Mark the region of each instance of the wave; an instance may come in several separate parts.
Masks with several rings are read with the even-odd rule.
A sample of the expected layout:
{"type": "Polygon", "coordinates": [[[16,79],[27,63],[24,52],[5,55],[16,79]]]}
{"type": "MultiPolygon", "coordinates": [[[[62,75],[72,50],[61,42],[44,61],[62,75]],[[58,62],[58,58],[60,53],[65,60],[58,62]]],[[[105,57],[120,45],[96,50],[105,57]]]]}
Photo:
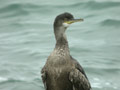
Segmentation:
{"type": "Polygon", "coordinates": [[[1,15],[0,16],[1,18],[12,17],[14,16],[15,18],[15,16],[24,15],[28,14],[29,12],[23,8],[20,4],[10,4],[10,5],[0,8],[0,11],[1,15]]]}
{"type": "Polygon", "coordinates": [[[25,80],[22,79],[18,79],[8,78],[0,77],[0,83],[13,82],[21,82],[25,80]]]}
{"type": "Polygon", "coordinates": [[[107,73],[111,73],[112,72],[116,73],[120,72],[120,68],[114,67],[109,67],[111,68],[106,67],[102,67],[98,66],[100,67],[92,66],[94,67],[84,67],[84,69],[90,73],[92,72],[92,71],[96,73],[100,73],[103,74],[103,73],[100,72],[102,72],[107,73]],[[99,72],[98,72],[98,71],[99,71],[99,72]]]}
{"type": "Polygon", "coordinates": [[[14,77],[10,78],[4,77],[0,77],[0,83],[7,83],[11,82],[9,83],[14,82],[31,82],[35,81],[38,82],[42,82],[42,80],[41,79],[37,77],[38,78],[27,79],[29,78],[21,78],[23,77],[17,78],[14,77]]]}
{"type": "Polygon", "coordinates": [[[38,6],[31,4],[25,4],[13,3],[15,4],[10,4],[1,8],[0,7],[0,12],[4,11],[2,12],[6,11],[13,10],[16,10],[23,9],[27,7],[30,8],[30,7],[35,8],[38,6]]]}
{"type": "MultiPolygon", "coordinates": [[[[46,6],[47,5],[42,5],[32,4],[28,3],[30,4],[25,3],[27,4],[14,3],[12,4],[10,4],[6,6],[0,8],[0,12],[3,13],[1,12],[6,12],[12,10],[10,11],[17,10],[21,10],[26,11],[33,10],[37,10],[41,8],[45,8],[46,6]]],[[[49,5],[48,6],[49,8],[49,5]]]]}
{"type": "Polygon", "coordinates": [[[114,7],[120,6],[120,2],[109,2],[111,1],[107,2],[109,1],[103,2],[98,2],[94,1],[90,1],[86,3],[83,3],[85,8],[88,8],[94,10],[98,9],[96,10],[100,9],[104,9],[114,7]]]}
{"type": "Polygon", "coordinates": [[[0,18],[4,18],[9,17],[7,18],[12,17],[25,15],[23,16],[27,15],[26,16],[32,13],[36,13],[34,12],[42,14],[44,14],[40,12],[43,12],[50,13],[49,10],[53,10],[50,8],[53,8],[49,5],[40,5],[29,3],[31,4],[25,4],[13,3],[15,4],[11,4],[1,7],[0,10],[0,14],[1,12],[0,18]]]}
{"type": "Polygon", "coordinates": [[[107,19],[101,22],[102,27],[103,26],[113,26],[120,27],[120,20],[111,19],[107,19]]]}
{"type": "Polygon", "coordinates": [[[69,5],[69,2],[66,6],[66,4],[57,4],[59,5],[53,4],[42,4],[42,5],[34,3],[23,3],[25,4],[19,3],[15,3],[2,6],[1,6],[0,10],[1,16],[0,14],[0,18],[6,18],[18,16],[25,15],[27,16],[28,14],[35,13],[35,12],[38,13],[42,14],[47,15],[47,13],[51,13],[61,9],[70,8],[68,9],[78,8],[83,10],[87,9],[88,10],[97,10],[104,9],[102,10],[113,7],[118,7],[120,6],[120,2],[100,2],[94,1],[90,1],[88,2],[78,2],[74,3],[74,1],[71,5],[71,2],[69,5]]]}
{"type": "Polygon", "coordinates": [[[1,12],[6,12],[16,10],[21,10],[25,12],[28,10],[28,11],[31,10],[43,10],[44,12],[43,7],[44,9],[49,8],[47,9],[54,8],[63,8],[68,7],[69,8],[80,7],[86,9],[84,8],[95,9],[101,9],[105,8],[114,7],[120,6],[120,2],[113,2],[109,1],[108,3],[108,1],[104,2],[90,1],[86,2],[81,2],[71,3],[73,4],[69,3],[71,4],[68,3],[67,5],[65,4],[42,4],[42,5],[34,3],[27,3],[21,4],[23,3],[17,3],[9,4],[5,6],[0,8],[0,12],[3,13],[1,12]]]}
{"type": "Polygon", "coordinates": [[[55,5],[50,5],[50,7],[59,8],[73,8],[78,7],[79,9],[83,9],[96,10],[100,9],[99,10],[101,9],[105,9],[113,7],[120,7],[120,2],[107,1],[103,2],[93,1],[90,1],[86,2],[78,2],[71,4],[64,5],[66,4],[58,5],[53,4],[55,5]]]}

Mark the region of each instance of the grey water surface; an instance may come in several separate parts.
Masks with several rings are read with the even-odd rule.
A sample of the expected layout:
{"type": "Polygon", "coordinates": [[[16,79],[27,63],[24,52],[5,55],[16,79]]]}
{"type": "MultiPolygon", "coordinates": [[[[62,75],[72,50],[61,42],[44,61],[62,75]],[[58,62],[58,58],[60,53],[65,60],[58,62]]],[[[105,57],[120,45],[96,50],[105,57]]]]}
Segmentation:
{"type": "Polygon", "coordinates": [[[55,45],[55,41],[53,31],[53,26],[54,18],[59,14],[65,12],[69,12],[73,14],[75,18],[83,18],[84,22],[77,23],[73,24],[68,28],[67,32],[67,36],[69,43],[71,54],[74,58],[76,58],[83,67],[90,81],[93,90],[120,90],[120,0],[0,0],[0,90],[45,90],[41,79],[40,74],[41,69],[45,63],[48,56],[53,50],[55,45]]]}

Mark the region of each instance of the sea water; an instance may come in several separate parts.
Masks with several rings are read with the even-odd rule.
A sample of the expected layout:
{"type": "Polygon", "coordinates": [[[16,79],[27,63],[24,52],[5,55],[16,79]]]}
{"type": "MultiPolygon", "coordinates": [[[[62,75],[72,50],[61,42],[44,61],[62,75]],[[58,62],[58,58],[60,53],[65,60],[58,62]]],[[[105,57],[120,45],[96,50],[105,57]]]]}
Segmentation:
{"type": "Polygon", "coordinates": [[[47,58],[54,48],[55,44],[55,40],[53,30],[53,23],[56,16],[60,14],[65,12],[69,12],[73,14],[75,18],[80,19],[78,18],[83,18],[85,22],[74,23],[68,28],[66,33],[68,38],[71,55],[82,65],[87,75],[92,86],[93,90],[120,90],[120,1],[118,0],[50,0],[0,0],[0,90],[44,90],[44,87],[42,81],[40,72],[45,63],[47,58]]]}

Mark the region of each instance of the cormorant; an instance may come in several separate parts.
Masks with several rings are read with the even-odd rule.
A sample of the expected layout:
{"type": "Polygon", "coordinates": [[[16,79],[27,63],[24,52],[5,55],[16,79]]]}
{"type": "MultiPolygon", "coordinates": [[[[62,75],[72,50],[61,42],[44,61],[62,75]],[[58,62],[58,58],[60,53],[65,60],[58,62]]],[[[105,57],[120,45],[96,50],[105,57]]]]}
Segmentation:
{"type": "Polygon", "coordinates": [[[41,72],[41,74],[45,89],[48,90],[90,90],[91,88],[91,86],[87,77],[82,67],[81,66],[70,54],[68,43],[65,33],[66,30],[69,25],[75,22],[82,21],[84,20],[82,19],[74,19],[73,15],[69,13],[66,12],[59,15],[55,18],[54,25],[54,32],[56,40],[56,44],[54,49],[53,51],[48,58],[46,63],[42,69],[41,72]]]}

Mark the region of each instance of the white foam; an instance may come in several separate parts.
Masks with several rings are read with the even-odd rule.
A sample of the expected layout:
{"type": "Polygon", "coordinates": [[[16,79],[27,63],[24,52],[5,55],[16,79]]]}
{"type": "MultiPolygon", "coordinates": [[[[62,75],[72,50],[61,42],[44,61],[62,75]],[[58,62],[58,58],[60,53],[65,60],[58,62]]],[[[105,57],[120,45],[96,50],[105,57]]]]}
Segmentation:
{"type": "Polygon", "coordinates": [[[0,77],[0,82],[7,81],[8,79],[9,78],[0,77]]]}

